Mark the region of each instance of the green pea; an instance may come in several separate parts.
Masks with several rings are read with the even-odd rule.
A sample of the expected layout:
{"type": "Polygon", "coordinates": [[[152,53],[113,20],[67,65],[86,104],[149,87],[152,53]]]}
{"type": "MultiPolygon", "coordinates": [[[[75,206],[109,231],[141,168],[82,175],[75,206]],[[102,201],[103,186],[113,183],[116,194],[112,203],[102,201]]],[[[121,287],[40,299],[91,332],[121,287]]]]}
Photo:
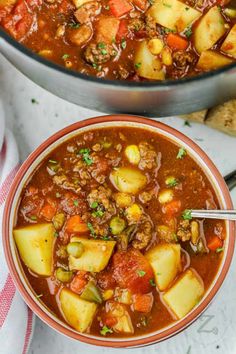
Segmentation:
{"type": "Polygon", "coordinates": [[[73,257],[77,258],[81,257],[84,251],[84,245],[80,242],[70,242],[67,246],[67,250],[68,254],[73,256],[73,257]]]}
{"type": "Polygon", "coordinates": [[[56,278],[61,282],[66,283],[71,281],[73,274],[71,271],[67,271],[60,267],[56,269],[56,278]]]}
{"type": "Polygon", "coordinates": [[[112,218],[110,222],[110,228],[113,235],[117,235],[121,233],[125,228],[126,224],[125,220],[117,216],[116,216],[112,218]]]}

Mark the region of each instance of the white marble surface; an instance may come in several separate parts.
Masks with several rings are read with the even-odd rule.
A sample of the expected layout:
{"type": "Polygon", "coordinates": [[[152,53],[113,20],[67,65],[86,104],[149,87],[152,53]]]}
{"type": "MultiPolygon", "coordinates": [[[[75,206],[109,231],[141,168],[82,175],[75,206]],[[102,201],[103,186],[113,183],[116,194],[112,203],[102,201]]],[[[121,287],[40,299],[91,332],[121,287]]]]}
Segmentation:
{"type": "MultiPolygon", "coordinates": [[[[76,121],[97,115],[97,113],[66,102],[54,96],[35,85],[14,69],[5,59],[0,56],[0,97],[3,101],[7,119],[7,125],[14,133],[19,147],[20,155],[22,160],[48,136],[67,125],[76,121]],[[37,101],[32,104],[32,99],[37,101]]],[[[210,354],[214,353],[223,354],[236,354],[236,257],[234,257],[228,276],[214,301],[205,313],[191,326],[181,334],[162,343],[146,348],[128,350],[135,354],[170,354],[210,354]]],[[[175,118],[162,119],[166,123],[182,131],[199,144],[209,155],[223,174],[227,173],[236,168],[236,138],[232,138],[208,128],[195,124],[190,127],[184,125],[182,120],[175,118]]],[[[121,351],[116,349],[104,349],[88,346],[64,337],[54,331],[37,319],[34,335],[29,354],[88,354],[92,352],[96,354],[115,354],[121,351]]],[[[236,205],[236,189],[232,195],[236,205]]],[[[14,354],[14,343],[12,343],[12,354],[14,354]]],[[[122,352],[129,352],[124,348],[122,352]]]]}

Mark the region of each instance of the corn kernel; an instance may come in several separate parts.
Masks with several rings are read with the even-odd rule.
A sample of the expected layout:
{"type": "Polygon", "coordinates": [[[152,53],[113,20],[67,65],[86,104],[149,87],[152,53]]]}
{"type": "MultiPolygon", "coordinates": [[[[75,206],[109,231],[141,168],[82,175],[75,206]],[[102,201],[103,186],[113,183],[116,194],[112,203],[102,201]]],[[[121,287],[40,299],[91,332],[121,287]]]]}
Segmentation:
{"type": "Polygon", "coordinates": [[[53,51],[48,49],[44,49],[42,50],[41,50],[37,53],[40,55],[44,57],[51,57],[53,55],[53,51]]]}
{"type": "Polygon", "coordinates": [[[163,49],[164,45],[162,41],[163,40],[157,39],[159,38],[156,38],[149,40],[148,45],[148,47],[150,51],[153,55],[157,55],[160,54],[163,49]]]}
{"type": "Polygon", "coordinates": [[[119,193],[115,193],[114,196],[113,196],[118,207],[123,208],[127,207],[131,205],[133,197],[129,195],[129,194],[121,192],[117,192],[119,193]]]}
{"type": "Polygon", "coordinates": [[[105,290],[102,295],[104,301],[105,301],[113,297],[114,291],[111,289],[107,289],[109,290],[105,290]]]}
{"type": "Polygon", "coordinates": [[[130,145],[128,146],[127,146],[125,150],[125,154],[130,163],[137,165],[140,161],[140,156],[139,147],[138,149],[137,145],[130,145]]]}
{"type": "Polygon", "coordinates": [[[164,65],[168,66],[172,65],[173,60],[172,59],[171,51],[166,47],[162,50],[161,54],[162,56],[162,61],[164,65]]]}
{"type": "Polygon", "coordinates": [[[128,221],[133,222],[138,222],[140,219],[142,215],[142,210],[138,204],[134,203],[134,204],[127,208],[126,211],[126,216],[128,220],[128,221]]]}
{"type": "Polygon", "coordinates": [[[158,199],[161,204],[163,204],[168,203],[172,201],[174,196],[173,190],[169,189],[166,189],[164,190],[159,194],[158,199]]]}

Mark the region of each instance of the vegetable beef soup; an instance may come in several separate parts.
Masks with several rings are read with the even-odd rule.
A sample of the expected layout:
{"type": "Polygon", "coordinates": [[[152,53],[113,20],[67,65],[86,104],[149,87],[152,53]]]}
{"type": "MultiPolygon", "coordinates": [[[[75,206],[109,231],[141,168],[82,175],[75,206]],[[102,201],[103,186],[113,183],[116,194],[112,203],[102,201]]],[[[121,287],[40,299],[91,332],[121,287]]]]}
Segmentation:
{"type": "Polygon", "coordinates": [[[184,148],[178,146],[157,133],[133,127],[112,127],[92,130],[82,133],[63,143],[46,157],[24,187],[18,209],[14,237],[26,276],[34,291],[35,297],[57,316],[78,331],[100,336],[119,337],[143,335],[160,329],[186,316],[199,302],[213,281],[220,265],[223,254],[226,231],[225,221],[192,219],[191,208],[219,209],[219,203],[211,184],[201,169],[184,148]]]}
{"type": "Polygon", "coordinates": [[[127,0],[4,0],[0,0],[0,25],[17,40],[40,55],[61,65],[87,75],[92,75],[102,78],[134,81],[176,79],[193,76],[199,73],[219,68],[232,63],[236,61],[236,0],[127,0]]]}

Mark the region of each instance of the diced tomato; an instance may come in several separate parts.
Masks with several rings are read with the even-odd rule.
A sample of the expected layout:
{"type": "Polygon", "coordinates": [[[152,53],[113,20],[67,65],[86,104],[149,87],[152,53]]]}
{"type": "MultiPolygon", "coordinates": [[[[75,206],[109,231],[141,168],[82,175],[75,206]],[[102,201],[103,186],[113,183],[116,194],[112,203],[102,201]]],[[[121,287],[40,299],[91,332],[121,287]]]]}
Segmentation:
{"type": "Polygon", "coordinates": [[[51,221],[55,215],[57,210],[57,209],[55,204],[51,204],[47,203],[48,204],[45,204],[41,210],[41,213],[40,213],[42,217],[46,219],[47,221],[51,221]]]}
{"type": "Polygon", "coordinates": [[[80,294],[88,282],[87,276],[87,272],[83,271],[78,271],[76,275],[73,279],[71,283],[70,284],[70,289],[74,292],[78,294],[80,294]]]}
{"type": "Polygon", "coordinates": [[[125,0],[110,0],[108,3],[110,10],[115,17],[120,17],[126,14],[132,10],[133,9],[132,5],[125,0]]]}
{"type": "Polygon", "coordinates": [[[169,33],[166,38],[166,42],[168,46],[172,49],[180,50],[184,50],[188,47],[189,43],[186,39],[177,34],[171,33],[169,33]]]}
{"type": "Polygon", "coordinates": [[[222,248],[223,244],[223,241],[219,238],[220,237],[214,236],[210,239],[211,240],[207,242],[207,246],[211,251],[215,251],[219,248],[222,248]]]}
{"type": "Polygon", "coordinates": [[[88,231],[88,229],[87,225],[82,219],[79,215],[75,215],[71,217],[67,220],[66,226],[65,228],[68,233],[84,233],[88,231]]]}
{"type": "Polygon", "coordinates": [[[118,320],[117,319],[117,318],[112,316],[108,314],[105,318],[104,317],[102,321],[103,323],[103,324],[110,328],[111,328],[116,325],[118,320]]]}
{"type": "Polygon", "coordinates": [[[139,8],[139,9],[144,11],[146,9],[147,5],[147,0],[132,0],[132,3],[139,8]]]}
{"type": "Polygon", "coordinates": [[[176,200],[172,201],[164,205],[163,204],[162,210],[164,214],[172,215],[178,213],[180,211],[181,207],[181,201],[179,200],[176,200]]]}
{"type": "Polygon", "coordinates": [[[3,19],[2,24],[4,28],[8,30],[13,37],[18,40],[20,40],[28,33],[32,26],[34,21],[34,14],[30,13],[25,1],[23,0],[19,0],[17,4],[9,15],[3,19]]]}
{"type": "Polygon", "coordinates": [[[116,39],[119,43],[124,37],[125,39],[128,33],[128,25],[127,20],[121,20],[120,23],[116,38],[116,39]]]}
{"type": "Polygon", "coordinates": [[[61,2],[59,7],[58,8],[58,12],[63,14],[67,14],[68,13],[74,9],[74,7],[70,1],[66,0],[62,0],[62,2],[61,2]]]}
{"type": "Polygon", "coordinates": [[[150,292],[152,287],[150,283],[154,276],[153,271],[149,263],[143,255],[137,250],[131,249],[126,252],[117,252],[113,257],[113,271],[114,277],[120,287],[129,289],[133,293],[140,293],[142,294],[150,292]]]}
{"type": "Polygon", "coordinates": [[[12,6],[0,6],[0,24],[2,20],[3,19],[11,12],[12,8],[12,6]]]}
{"type": "Polygon", "coordinates": [[[81,195],[75,195],[77,194],[70,192],[68,192],[64,195],[63,193],[61,201],[60,202],[61,207],[66,214],[72,215],[76,215],[80,214],[81,215],[85,212],[87,211],[87,204],[83,198],[83,196],[81,195]]]}
{"type": "Polygon", "coordinates": [[[133,297],[133,306],[134,310],[139,312],[146,313],[150,312],[152,308],[154,299],[153,298],[153,294],[151,293],[147,294],[135,294],[133,297]]]}

